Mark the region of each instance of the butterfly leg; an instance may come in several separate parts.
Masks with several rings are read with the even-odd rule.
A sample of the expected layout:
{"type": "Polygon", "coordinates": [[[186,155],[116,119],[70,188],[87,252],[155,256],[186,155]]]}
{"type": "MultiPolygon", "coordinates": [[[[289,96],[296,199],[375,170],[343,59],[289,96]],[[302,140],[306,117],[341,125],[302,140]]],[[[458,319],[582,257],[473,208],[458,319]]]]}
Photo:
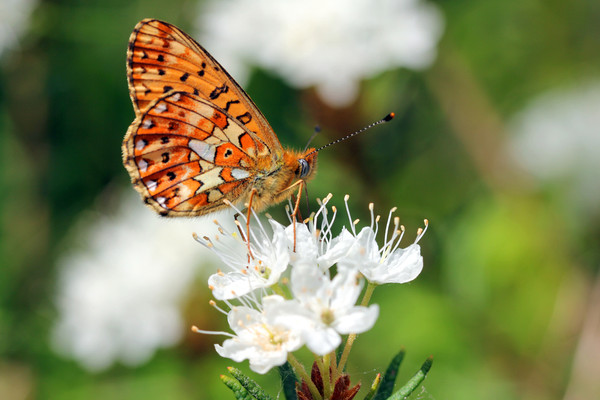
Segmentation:
{"type": "Polygon", "coordinates": [[[252,188],[251,190],[249,199],[247,207],[246,231],[246,237],[248,253],[248,261],[249,263],[252,258],[254,258],[251,251],[250,244],[250,221],[252,210],[252,202],[254,197],[257,192],[257,188],[252,188]]]}

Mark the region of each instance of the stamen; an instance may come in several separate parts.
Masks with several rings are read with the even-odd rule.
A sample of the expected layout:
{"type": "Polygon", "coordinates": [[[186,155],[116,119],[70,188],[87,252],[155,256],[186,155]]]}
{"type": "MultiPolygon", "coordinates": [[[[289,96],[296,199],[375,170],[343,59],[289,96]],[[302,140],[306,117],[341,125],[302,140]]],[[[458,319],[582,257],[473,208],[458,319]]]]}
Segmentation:
{"type": "Polygon", "coordinates": [[[227,332],[221,331],[211,331],[201,330],[197,327],[196,326],[192,326],[191,329],[194,333],[197,333],[211,335],[224,335],[233,338],[236,336],[232,334],[227,332]]]}
{"type": "Polygon", "coordinates": [[[418,228],[417,233],[417,235],[414,242],[412,243],[417,244],[427,231],[429,223],[428,219],[424,219],[425,228],[418,228]]]}
{"type": "Polygon", "coordinates": [[[372,201],[368,206],[370,213],[371,221],[370,225],[370,229],[373,230],[374,226],[374,204],[372,201]]]}
{"type": "Polygon", "coordinates": [[[392,216],[392,215],[397,209],[397,207],[393,207],[390,211],[388,215],[388,219],[387,221],[385,230],[384,235],[384,243],[387,243],[387,239],[389,227],[392,216]]]}
{"type": "Polygon", "coordinates": [[[356,231],[355,226],[352,222],[352,220],[350,212],[348,203],[349,195],[347,194],[344,196],[344,200],[347,213],[349,222],[350,222],[352,232],[356,237],[356,231]]]}
{"type": "Polygon", "coordinates": [[[405,233],[405,228],[402,224],[400,227],[400,231],[396,231],[396,234],[400,236],[399,237],[397,241],[392,250],[392,252],[396,250],[399,247],[403,237],[405,233]]]}
{"type": "Polygon", "coordinates": [[[291,208],[289,204],[285,206],[285,211],[288,218],[288,220],[290,224],[293,223],[290,211],[291,208]]]}
{"type": "Polygon", "coordinates": [[[223,314],[226,315],[229,313],[225,311],[225,310],[219,307],[214,300],[210,300],[209,303],[210,307],[211,306],[223,314]]]}
{"type": "Polygon", "coordinates": [[[239,234],[240,234],[243,241],[245,244],[247,241],[247,239],[241,223],[237,220],[234,221],[236,222],[234,222],[238,229],[239,234]]]}
{"type": "Polygon", "coordinates": [[[375,219],[374,236],[376,238],[378,233],[379,227],[380,215],[377,215],[375,219]]]}

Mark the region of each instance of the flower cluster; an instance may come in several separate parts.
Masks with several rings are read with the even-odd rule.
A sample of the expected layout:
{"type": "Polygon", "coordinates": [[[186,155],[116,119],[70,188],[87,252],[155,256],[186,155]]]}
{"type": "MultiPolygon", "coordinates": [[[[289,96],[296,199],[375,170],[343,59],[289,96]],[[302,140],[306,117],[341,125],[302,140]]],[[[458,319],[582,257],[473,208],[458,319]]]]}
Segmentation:
{"type": "Polygon", "coordinates": [[[328,208],[331,194],[323,200],[319,209],[304,223],[292,222],[286,227],[269,217],[270,233],[255,215],[256,227],[248,228],[237,220],[238,232],[229,232],[219,224],[220,234],[212,238],[195,236],[196,240],[214,252],[226,265],[229,270],[217,272],[209,278],[209,286],[215,298],[224,302],[230,310],[217,309],[227,314],[229,324],[234,333],[209,332],[193,327],[196,332],[224,334],[230,336],[222,345],[215,345],[218,354],[238,362],[248,359],[254,372],[263,373],[288,361],[292,352],[305,345],[318,356],[324,356],[334,351],[342,342],[341,335],[362,333],[373,327],[379,313],[378,305],[368,305],[374,286],[386,283],[404,283],[415,279],[424,267],[418,243],[426,229],[420,229],[414,242],[406,248],[399,248],[405,229],[393,215],[395,208],[390,211],[383,233],[384,239],[381,248],[376,241],[380,227],[380,216],[376,216],[370,203],[371,224],[357,231],[358,220],[353,221],[348,206],[348,195],[344,198],[350,229],[344,228],[336,237],[331,231],[338,212],[335,207],[328,208]],[[367,285],[361,304],[357,304],[366,281],[367,285]]]}

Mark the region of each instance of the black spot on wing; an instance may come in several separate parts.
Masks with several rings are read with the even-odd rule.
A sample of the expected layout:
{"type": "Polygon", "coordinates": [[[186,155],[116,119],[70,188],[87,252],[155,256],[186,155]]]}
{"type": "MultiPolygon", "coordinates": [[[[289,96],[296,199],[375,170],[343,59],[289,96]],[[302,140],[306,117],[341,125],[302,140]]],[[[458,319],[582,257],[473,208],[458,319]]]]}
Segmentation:
{"type": "Polygon", "coordinates": [[[241,102],[238,100],[231,100],[227,102],[224,108],[226,110],[224,111],[229,111],[230,106],[233,104],[238,104],[241,102]]]}
{"type": "Polygon", "coordinates": [[[245,125],[249,123],[252,119],[251,113],[247,112],[243,114],[236,117],[236,119],[245,125]]]}
{"type": "Polygon", "coordinates": [[[222,94],[228,92],[228,87],[226,83],[223,84],[223,85],[219,87],[215,87],[215,89],[210,93],[209,97],[211,100],[215,100],[216,99],[222,94]]]}

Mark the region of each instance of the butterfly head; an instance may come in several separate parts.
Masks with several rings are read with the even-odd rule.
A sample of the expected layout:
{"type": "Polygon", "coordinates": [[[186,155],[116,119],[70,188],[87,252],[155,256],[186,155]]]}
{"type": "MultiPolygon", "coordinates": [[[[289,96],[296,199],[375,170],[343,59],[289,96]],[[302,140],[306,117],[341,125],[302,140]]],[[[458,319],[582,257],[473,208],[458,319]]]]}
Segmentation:
{"type": "Polygon", "coordinates": [[[296,178],[301,179],[307,181],[311,179],[314,174],[316,170],[317,153],[314,152],[315,148],[310,148],[304,152],[304,154],[299,156],[297,160],[298,162],[297,167],[295,171],[296,178]]]}

